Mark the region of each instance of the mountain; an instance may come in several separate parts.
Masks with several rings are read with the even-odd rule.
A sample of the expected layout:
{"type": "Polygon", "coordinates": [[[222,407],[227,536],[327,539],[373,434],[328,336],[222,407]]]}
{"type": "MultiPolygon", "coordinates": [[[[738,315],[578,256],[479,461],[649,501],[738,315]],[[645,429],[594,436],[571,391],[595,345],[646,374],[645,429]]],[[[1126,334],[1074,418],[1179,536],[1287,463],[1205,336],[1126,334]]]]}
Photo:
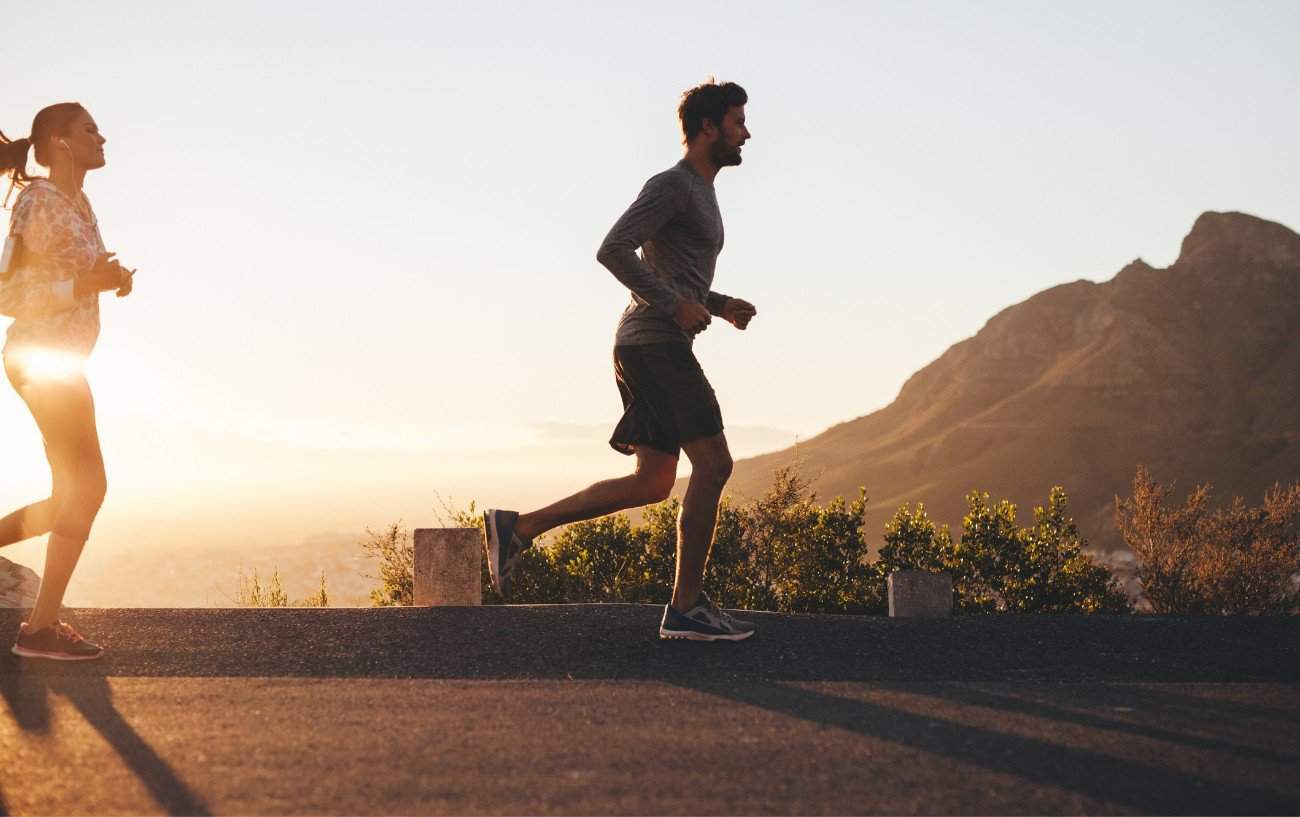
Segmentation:
{"type": "Polygon", "coordinates": [[[932,516],[959,528],[966,493],[975,488],[1018,503],[1026,522],[1030,508],[1045,501],[1051,485],[1062,484],[1070,494],[1074,516],[1093,546],[1106,551],[1123,547],[1114,526],[1114,496],[1128,493],[1137,463],[1145,464],[1159,482],[1175,481],[1181,494],[1200,482],[1212,482],[1219,497],[1243,496],[1255,504],[1273,482],[1300,479],[1300,236],[1284,226],[1241,213],[1207,212],[1197,219],[1174,265],[1161,269],[1136,259],[1106,283],[1079,281],[1051,288],[997,314],[973,337],[958,343],[907,380],[894,402],[879,411],[835,426],[794,448],[737,462],[729,490],[747,497],[761,496],[775,467],[797,461],[820,497],[855,496],[862,485],[871,497],[867,530],[878,531],[900,503],[924,501],[932,516]]]}

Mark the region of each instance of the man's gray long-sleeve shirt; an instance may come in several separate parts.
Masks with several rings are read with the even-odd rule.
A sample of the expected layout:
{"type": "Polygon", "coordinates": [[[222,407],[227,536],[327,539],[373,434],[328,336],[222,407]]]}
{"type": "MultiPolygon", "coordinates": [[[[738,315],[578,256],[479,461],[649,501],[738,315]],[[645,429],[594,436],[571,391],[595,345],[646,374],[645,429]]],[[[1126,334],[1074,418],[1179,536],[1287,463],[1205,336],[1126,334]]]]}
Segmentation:
{"type": "Polygon", "coordinates": [[[683,298],[706,306],[712,314],[720,315],[727,297],[711,291],[716,261],[724,240],[723,224],[713,185],[700,176],[684,158],[670,169],[652,177],[629,208],[612,227],[597,253],[597,259],[632,291],[632,301],[622,315],[616,333],[615,345],[640,345],[664,342],[691,342],[692,336],[677,325],[673,317],[683,298]]]}

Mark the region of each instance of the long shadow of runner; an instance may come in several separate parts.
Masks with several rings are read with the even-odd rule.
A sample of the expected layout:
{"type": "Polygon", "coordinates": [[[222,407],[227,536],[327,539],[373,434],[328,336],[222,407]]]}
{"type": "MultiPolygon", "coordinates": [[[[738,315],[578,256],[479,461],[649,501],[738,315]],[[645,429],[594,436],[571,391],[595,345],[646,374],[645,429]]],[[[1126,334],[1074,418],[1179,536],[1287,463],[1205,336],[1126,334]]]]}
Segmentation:
{"type": "MultiPolygon", "coordinates": [[[[41,734],[49,732],[50,717],[47,687],[42,679],[33,679],[27,675],[17,671],[18,661],[10,657],[0,657],[0,693],[14,720],[23,731],[41,734]]],[[[9,807],[0,787],[0,817],[8,817],[9,807]]]]}
{"type": "Polygon", "coordinates": [[[206,817],[212,813],[203,800],[184,783],[172,768],[135,730],[122,716],[113,704],[111,690],[104,675],[95,674],[82,676],[62,675],[49,678],[51,690],[65,696],[118,753],[126,764],[138,777],[161,807],[172,815],[192,815],[206,817]]]}
{"type": "Polygon", "coordinates": [[[23,731],[43,734],[49,732],[50,716],[48,697],[48,687],[43,677],[20,671],[18,659],[0,656],[0,695],[4,700],[15,721],[23,731]]]}
{"type": "Polygon", "coordinates": [[[48,694],[52,692],[66,697],[113,748],[163,809],[170,814],[208,817],[211,813],[205,802],[187,786],[175,771],[139,734],[114,706],[111,689],[101,667],[91,666],[24,665],[20,668],[5,666],[0,669],[0,691],[19,725],[26,731],[47,732],[50,720],[48,694]]]}
{"type": "MultiPolygon", "coordinates": [[[[1232,700],[1216,699],[1209,701],[1202,697],[1160,687],[1157,691],[1138,686],[1124,686],[1125,694],[1133,696],[1138,705],[1161,706],[1167,710],[1176,711],[1179,716],[1195,720],[1210,721],[1227,717],[1242,720],[1262,720],[1270,722],[1288,722],[1300,725],[1300,707],[1284,709],[1279,707],[1232,700]]],[[[1292,677],[1285,682],[1300,694],[1300,684],[1292,677]]]]}
{"type": "MultiPolygon", "coordinates": [[[[1065,698],[1067,705],[1010,694],[1002,690],[967,684],[946,684],[940,690],[912,685],[889,683],[882,686],[909,694],[929,696],[970,706],[1003,712],[1014,712],[1048,720],[1179,744],[1183,746],[1234,755],[1244,758],[1294,766],[1300,775],[1300,755],[1174,731],[1160,726],[1078,711],[1069,707],[1084,704],[1097,705],[1104,695],[1109,695],[1109,700],[1129,702],[1141,705],[1156,715],[1172,707],[1163,698],[1164,692],[1128,686],[1107,687],[1100,695],[1098,690],[1072,685],[1056,694],[1065,698]]],[[[1215,713],[1220,702],[1210,698],[1193,699],[1199,701],[1202,712],[1215,713]]],[[[1183,701],[1188,696],[1177,696],[1183,701]]]]}
{"type": "Polygon", "coordinates": [[[864,736],[920,750],[1047,786],[1070,790],[1094,799],[1152,813],[1300,814],[1300,800],[1282,793],[1217,781],[1164,768],[1039,739],[1023,737],[912,713],[878,704],[762,680],[677,682],[678,686],[815,723],[853,731],[864,736]]]}

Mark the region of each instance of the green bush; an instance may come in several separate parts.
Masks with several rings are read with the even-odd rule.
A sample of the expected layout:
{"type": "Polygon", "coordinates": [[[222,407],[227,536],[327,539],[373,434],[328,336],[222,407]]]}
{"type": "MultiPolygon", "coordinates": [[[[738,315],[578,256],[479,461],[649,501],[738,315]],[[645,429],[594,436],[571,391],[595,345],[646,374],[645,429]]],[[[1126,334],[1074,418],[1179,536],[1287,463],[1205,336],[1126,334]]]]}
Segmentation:
{"type": "Polygon", "coordinates": [[[907,569],[938,572],[950,569],[955,557],[951,536],[947,525],[937,528],[927,514],[923,503],[918,503],[913,513],[910,504],[903,504],[885,526],[885,544],[880,551],[880,565],[885,575],[894,571],[907,569]]]}
{"type": "Polygon", "coordinates": [[[967,496],[968,513],[964,516],[960,540],[954,543],[947,527],[936,527],[920,503],[914,512],[909,505],[901,506],[885,528],[885,544],[879,556],[883,574],[902,569],[950,572],[953,577],[955,611],[967,613],[996,612],[1044,613],[1122,613],[1131,611],[1129,600],[1110,571],[1083,553],[1086,544],[1068,513],[1068,496],[1060,486],[1051,489],[1047,506],[1034,508],[1035,525],[1026,529],[1018,527],[1016,505],[1004,500],[992,505],[987,493],[973,492],[967,496]]]}
{"type": "MultiPolygon", "coordinates": [[[[947,527],[936,527],[921,504],[901,506],[887,525],[879,559],[871,560],[863,522],[868,500],[864,491],[852,503],[839,497],[822,506],[807,484],[792,468],[777,469],[771,488],[760,499],[744,505],[723,499],[704,583],[717,603],[733,608],[847,614],[879,614],[887,610],[886,575],[898,569],[947,570],[954,576],[954,608],[961,612],[1125,612],[1129,603],[1110,572],[1082,553],[1085,545],[1068,513],[1068,500],[1063,489],[1053,488],[1046,507],[1035,508],[1035,525],[1022,529],[1016,525],[1016,506],[1005,501],[990,505],[988,494],[970,493],[960,541],[954,543],[947,527]]],[[[663,604],[672,594],[680,501],[672,499],[646,508],[638,525],[622,513],[568,525],[524,553],[515,570],[511,601],[517,603],[570,603],[611,602],[663,604]]],[[[410,566],[409,537],[400,525],[393,525],[363,543],[371,554],[380,557],[382,587],[373,594],[376,604],[409,603],[410,566]]],[[[468,511],[447,510],[442,523],[482,529],[482,520],[471,503],[468,511]]],[[[483,567],[483,603],[500,603],[483,567]]]]}
{"type": "Polygon", "coordinates": [[[772,488],[764,498],[741,511],[740,532],[759,565],[753,580],[758,592],[753,595],[755,601],[771,598],[771,610],[855,614],[885,611],[887,605],[884,593],[884,578],[878,566],[869,560],[869,547],[862,527],[868,499],[863,491],[852,504],[839,497],[820,507],[806,483],[788,468],[777,471],[772,488]]]}

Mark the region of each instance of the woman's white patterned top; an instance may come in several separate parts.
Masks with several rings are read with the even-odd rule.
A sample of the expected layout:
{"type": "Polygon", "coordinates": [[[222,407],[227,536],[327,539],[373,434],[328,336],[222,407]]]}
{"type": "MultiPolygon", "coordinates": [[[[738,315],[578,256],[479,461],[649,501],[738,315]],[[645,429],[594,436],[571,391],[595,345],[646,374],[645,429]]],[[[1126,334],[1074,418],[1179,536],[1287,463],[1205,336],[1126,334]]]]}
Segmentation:
{"type": "Polygon", "coordinates": [[[8,332],[6,350],[22,346],[37,346],[89,355],[97,340],[100,326],[98,293],[75,297],[74,285],[77,278],[90,272],[99,256],[105,249],[93,211],[83,193],[80,203],[73,201],[47,179],[35,179],[25,188],[16,200],[11,217],[10,234],[20,236],[24,252],[21,262],[7,279],[0,281],[0,313],[13,316],[15,320],[8,332]]]}

